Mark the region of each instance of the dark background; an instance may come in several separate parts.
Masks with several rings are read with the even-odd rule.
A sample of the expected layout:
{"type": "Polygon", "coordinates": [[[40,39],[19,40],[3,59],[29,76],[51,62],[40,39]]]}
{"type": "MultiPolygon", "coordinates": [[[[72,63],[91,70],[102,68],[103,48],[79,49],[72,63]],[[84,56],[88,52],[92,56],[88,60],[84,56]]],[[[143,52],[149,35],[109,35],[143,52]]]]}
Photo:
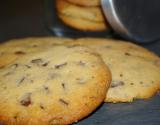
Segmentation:
{"type": "Polygon", "coordinates": [[[46,27],[45,18],[45,11],[44,0],[1,0],[0,3],[0,41],[9,40],[7,39],[16,38],[31,36],[42,36],[49,35],[49,33],[46,27]]]}

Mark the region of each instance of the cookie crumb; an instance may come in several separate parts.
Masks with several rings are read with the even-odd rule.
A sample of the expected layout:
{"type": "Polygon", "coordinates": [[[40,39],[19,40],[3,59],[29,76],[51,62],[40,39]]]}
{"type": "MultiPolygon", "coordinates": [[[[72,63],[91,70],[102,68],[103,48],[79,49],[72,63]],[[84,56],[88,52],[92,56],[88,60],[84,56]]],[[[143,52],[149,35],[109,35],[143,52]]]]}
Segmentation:
{"type": "Polygon", "coordinates": [[[28,65],[25,65],[25,67],[27,67],[29,69],[32,67],[28,65]]]}
{"type": "Polygon", "coordinates": [[[43,88],[46,93],[50,93],[49,87],[47,86],[43,86],[43,88]]]}
{"type": "Polygon", "coordinates": [[[40,109],[44,110],[46,108],[41,104],[39,105],[40,109]]]}
{"type": "Polygon", "coordinates": [[[123,74],[120,74],[120,77],[123,77],[123,74]]]}
{"type": "Polygon", "coordinates": [[[44,67],[48,66],[49,62],[47,62],[41,65],[44,67]]]}
{"type": "Polygon", "coordinates": [[[140,80],[140,84],[143,84],[142,80],[141,82],[140,80]]]}

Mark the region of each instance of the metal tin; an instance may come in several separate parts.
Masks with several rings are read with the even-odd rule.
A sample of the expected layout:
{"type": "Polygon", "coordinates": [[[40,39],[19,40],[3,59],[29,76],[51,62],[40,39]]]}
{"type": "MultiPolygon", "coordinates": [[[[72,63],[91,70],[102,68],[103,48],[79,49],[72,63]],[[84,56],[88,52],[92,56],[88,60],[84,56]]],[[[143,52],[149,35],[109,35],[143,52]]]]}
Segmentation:
{"type": "Polygon", "coordinates": [[[104,13],[108,21],[114,30],[122,36],[128,39],[134,40],[135,41],[141,43],[151,42],[156,40],[160,38],[160,1],[158,0],[151,0],[153,1],[147,0],[101,0],[102,4],[102,7],[104,11],[104,13]]]}

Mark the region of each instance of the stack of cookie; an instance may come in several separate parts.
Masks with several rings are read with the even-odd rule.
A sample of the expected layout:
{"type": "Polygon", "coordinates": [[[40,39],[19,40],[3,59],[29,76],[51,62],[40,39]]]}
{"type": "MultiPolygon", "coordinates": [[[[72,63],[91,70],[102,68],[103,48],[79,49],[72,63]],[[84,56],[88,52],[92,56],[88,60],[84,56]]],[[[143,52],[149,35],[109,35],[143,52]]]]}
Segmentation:
{"type": "Polygon", "coordinates": [[[73,28],[74,28],[85,31],[100,31],[104,30],[108,28],[108,25],[106,21],[102,12],[100,4],[100,0],[56,0],[56,4],[57,12],[58,17],[67,25],[73,28]]]}
{"type": "Polygon", "coordinates": [[[109,39],[104,39],[82,38],[78,39],[46,37],[47,38],[32,38],[13,40],[0,45],[0,123],[3,123],[7,125],[64,125],[71,124],[85,117],[95,110],[102,102],[111,102],[115,103],[120,102],[131,102],[135,99],[143,99],[150,98],[160,90],[160,58],[153,53],[143,48],[132,43],[109,39]]]}

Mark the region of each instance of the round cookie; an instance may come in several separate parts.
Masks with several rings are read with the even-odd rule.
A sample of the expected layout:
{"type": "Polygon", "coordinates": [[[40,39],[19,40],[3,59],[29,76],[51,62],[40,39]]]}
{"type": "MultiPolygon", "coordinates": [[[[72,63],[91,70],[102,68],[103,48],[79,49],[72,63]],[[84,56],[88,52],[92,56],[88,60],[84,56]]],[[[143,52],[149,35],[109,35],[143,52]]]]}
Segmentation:
{"type": "Polygon", "coordinates": [[[100,6],[100,0],[66,0],[74,4],[76,4],[82,6],[100,6]]]}
{"type": "Polygon", "coordinates": [[[90,47],[96,50],[102,57],[105,62],[109,67],[111,71],[112,75],[112,82],[106,96],[105,102],[131,102],[135,99],[146,99],[151,97],[155,94],[160,90],[160,58],[151,52],[146,49],[132,43],[122,41],[107,39],[101,39],[83,38],[81,39],[76,40],[78,41],[72,43],[72,44],[85,45],[90,47]]]}
{"type": "Polygon", "coordinates": [[[64,0],[57,0],[56,2],[56,6],[59,18],[66,24],[74,28],[81,30],[95,31],[99,31],[107,29],[108,26],[107,25],[105,21],[104,17],[100,8],[98,7],[83,7],[74,5],[69,3],[64,0]]]}
{"type": "Polygon", "coordinates": [[[83,118],[89,114],[99,106],[104,99],[111,77],[110,73],[108,69],[102,60],[99,55],[92,50],[86,47],[80,46],[75,46],[73,47],[65,45],[56,45],[48,47],[39,46],[40,49],[35,49],[34,52],[24,52],[23,56],[0,68],[0,121],[5,124],[12,125],[45,125],[70,124],[79,120],[83,118]]]}

